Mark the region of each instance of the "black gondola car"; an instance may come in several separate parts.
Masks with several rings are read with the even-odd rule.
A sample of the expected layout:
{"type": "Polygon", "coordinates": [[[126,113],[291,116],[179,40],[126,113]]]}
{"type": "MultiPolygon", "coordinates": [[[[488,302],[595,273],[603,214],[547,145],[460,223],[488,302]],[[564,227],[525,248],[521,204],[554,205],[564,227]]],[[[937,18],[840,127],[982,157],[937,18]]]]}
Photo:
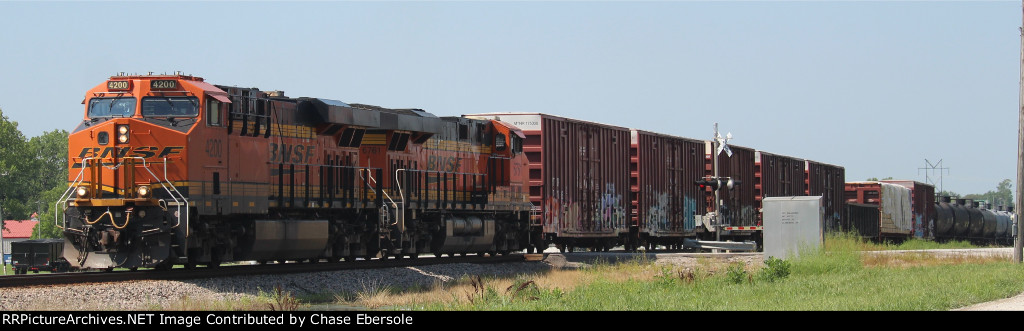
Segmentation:
{"type": "Polygon", "coordinates": [[[25,274],[30,270],[37,274],[39,271],[62,272],[67,272],[70,268],[70,263],[63,258],[64,239],[39,239],[37,240],[31,240],[15,242],[11,242],[11,254],[13,267],[16,274],[25,274]]]}

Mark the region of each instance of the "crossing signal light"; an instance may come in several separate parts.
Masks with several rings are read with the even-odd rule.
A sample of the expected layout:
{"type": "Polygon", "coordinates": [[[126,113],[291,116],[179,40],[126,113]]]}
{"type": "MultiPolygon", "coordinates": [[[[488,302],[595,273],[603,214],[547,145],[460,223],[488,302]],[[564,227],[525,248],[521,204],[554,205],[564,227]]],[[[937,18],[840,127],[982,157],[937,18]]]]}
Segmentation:
{"type": "Polygon", "coordinates": [[[716,179],[706,179],[702,180],[698,180],[694,183],[699,186],[702,189],[711,188],[713,192],[714,191],[718,189],[720,185],[720,181],[716,179]]]}
{"type": "Polygon", "coordinates": [[[728,189],[732,189],[742,183],[740,180],[730,179],[703,179],[695,181],[695,185],[697,185],[702,189],[711,188],[713,192],[723,187],[728,189]]]}

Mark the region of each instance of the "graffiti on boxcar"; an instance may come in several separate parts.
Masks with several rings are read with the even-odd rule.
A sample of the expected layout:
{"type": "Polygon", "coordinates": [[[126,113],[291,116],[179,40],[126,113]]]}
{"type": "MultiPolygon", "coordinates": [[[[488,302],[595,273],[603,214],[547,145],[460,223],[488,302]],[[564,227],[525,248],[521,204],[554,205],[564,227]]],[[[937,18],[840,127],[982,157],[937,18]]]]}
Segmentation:
{"type": "Polygon", "coordinates": [[[697,211],[697,201],[693,197],[687,196],[683,196],[684,210],[684,222],[682,230],[687,231],[693,231],[696,227],[696,220],[695,215],[697,211]]]}
{"type": "Polygon", "coordinates": [[[605,191],[600,200],[599,213],[601,217],[603,225],[608,225],[609,228],[619,227],[625,219],[625,210],[622,204],[622,198],[621,194],[616,194],[615,185],[610,183],[605,183],[605,191]]]}
{"type": "Polygon", "coordinates": [[[650,230],[655,231],[663,230],[667,228],[668,218],[668,193],[655,193],[648,187],[648,191],[656,198],[648,200],[654,202],[648,207],[646,223],[650,229],[650,230]]]}

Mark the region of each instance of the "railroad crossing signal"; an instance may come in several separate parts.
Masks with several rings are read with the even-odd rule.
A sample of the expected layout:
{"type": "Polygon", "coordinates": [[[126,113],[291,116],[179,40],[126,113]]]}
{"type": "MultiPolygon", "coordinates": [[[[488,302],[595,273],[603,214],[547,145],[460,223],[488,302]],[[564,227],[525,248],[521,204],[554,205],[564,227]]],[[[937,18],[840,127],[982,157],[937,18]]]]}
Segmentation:
{"type": "Polygon", "coordinates": [[[721,137],[717,130],[717,123],[716,126],[715,139],[718,143],[718,147],[716,149],[716,155],[720,155],[724,151],[727,156],[731,157],[732,153],[727,144],[732,138],[731,132],[727,134],[725,138],[721,137]]]}

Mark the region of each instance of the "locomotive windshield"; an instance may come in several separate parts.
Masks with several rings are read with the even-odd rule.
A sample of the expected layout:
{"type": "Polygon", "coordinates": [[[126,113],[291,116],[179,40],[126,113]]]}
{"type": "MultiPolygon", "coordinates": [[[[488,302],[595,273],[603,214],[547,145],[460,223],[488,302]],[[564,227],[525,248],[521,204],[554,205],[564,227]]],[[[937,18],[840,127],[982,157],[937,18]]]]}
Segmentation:
{"type": "Polygon", "coordinates": [[[198,99],[195,97],[171,96],[162,96],[158,97],[144,97],[142,100],[142,115],[145,117],[193,117],[198,115],[198,99]]]}
{"type": "Polygon", "coordinates": [[[135,113],[136,99],[132,97],[111,97],[109,98],[95,98],[91,99],[89,104],[88,115],[90,118],[105,117],[130,117],[135,113]]]}

